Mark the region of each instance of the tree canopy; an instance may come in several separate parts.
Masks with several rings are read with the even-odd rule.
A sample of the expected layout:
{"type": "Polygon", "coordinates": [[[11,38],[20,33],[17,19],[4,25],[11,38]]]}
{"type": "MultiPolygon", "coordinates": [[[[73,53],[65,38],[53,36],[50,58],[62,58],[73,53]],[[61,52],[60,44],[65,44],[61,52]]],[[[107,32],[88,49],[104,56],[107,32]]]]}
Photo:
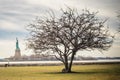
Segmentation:
{"type": "MultiPolygon", "coordinates": [[[[64,63],[65,67],[63,70],[63,72],[71,72],[72,63],[74,58],[74,57],[79,50],[93,49],[97,49],[106,50],[110,48],[108,47],[111,47],[113,41],[114,40],[110,39],[109,29],[103,24],[107,21],[105,20],[101,20],[97,17],[96,16],[97,13],[95,12],[91,12],[88,10],[83,10],[81,13],[79,12],[75,9],[68,8],[67,10],[61,10],[62,14],[60,15],[62,16],[56,17],[54,13],[49,17],[43,18],[37,18],[35,21],[35,22],[29,24],[28,29],[28,30],[30,33],[30,38],[28,38],[28,48],[32,49],[36,52],[39,53],[49,51],[51,51],[47,54],[54,54],[54,55],[56,58],[64,63]],[[70,58],[70,62],[68,62],[68,58],[70,58]]],[[[78,54],[80,54],[79,52],[78,54]]]]}

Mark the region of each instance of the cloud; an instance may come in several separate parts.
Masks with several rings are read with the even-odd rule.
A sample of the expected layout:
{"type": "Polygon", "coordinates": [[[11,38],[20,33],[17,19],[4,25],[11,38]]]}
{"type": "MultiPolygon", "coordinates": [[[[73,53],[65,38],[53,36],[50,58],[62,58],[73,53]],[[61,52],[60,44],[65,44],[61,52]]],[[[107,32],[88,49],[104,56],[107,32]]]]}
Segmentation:
{"type": "MultiPolygon", "coordinates": [[[[38,6],[42,5],[43,7],[43,5],[49,8],[59,10],[64,4],[65,6],[65,4],[67,0],[26,0],[28,4],[36,5],[40,5],[38,6]]],[[[69,1],[70,0],[68,0],[68,1],[69,1]]]]}
{"type": "Polygon", "coordinates": [[[47,14],[47,10],[51,9],[56,12],[60,10],[60,8],[66,8],[64,7],[68,6],[79,9],[80,10],[86,8],[87,8],[94,11],[100,11],[100,15],[102,16],[109,17],[113,17],[111,16],[115,17],[115,9],[118,9],[118,4],[119,0],[107,0],[105,1],[101,0],[103,1],[94,0],[90,1],[86,0],[9,0],[11,1],[7,0],[0,0],[0,16],[1,20],[0,21],[0,25],[3,25],[0,28],[1,29],[19,30],[23,31],[25,26],[37,16],[41,16],[45,14],[47,14]]]}
{"type": "Polygon", "coordinates": [[[15,45],[14,41],[10,40],[0,40],[0,47],[1,45],[0,50],[0,58],[3,57],[1,58],[12,56],[14,53],[15,45]]]}
{"type": "Polygon", "coordinates": [[[3,20],[1,21],[0,22],[1,22],[0,25],[0,29],[3,30],[8,30],[13,31],[11,30],[16,31],[20,31],[21,29],[21,31],[25,29],[23,28],[21,28],[18,24],[5,20],[7,21],[3,20]]]}
{"type": "Polygon", "coordinates": [[[0,14],[0,29],[9,30],[7,29],[12,30],[16,31],[15,30],[23,31],[25,30],[24,27],[37,16],[42,15],[40,14],[44,14],[44,13],[43,9],[47,9],[47,7],[43,6],[36,6],[26,3],[25,0],[18,0],[20,1],[16,0],[10,0],[12,1],[5,0],[1,0],[0,3],[0,11],[1,9],[0,14]],[[13,4],[14,3],[16,4],[13,4]]]}
{"type": "Polygon", "coordinates": [[[103,53],[107,56],[114,57],[119,57],[120,55],[120,45],[113,44],[113,46],[107,51],[103,53]]]}

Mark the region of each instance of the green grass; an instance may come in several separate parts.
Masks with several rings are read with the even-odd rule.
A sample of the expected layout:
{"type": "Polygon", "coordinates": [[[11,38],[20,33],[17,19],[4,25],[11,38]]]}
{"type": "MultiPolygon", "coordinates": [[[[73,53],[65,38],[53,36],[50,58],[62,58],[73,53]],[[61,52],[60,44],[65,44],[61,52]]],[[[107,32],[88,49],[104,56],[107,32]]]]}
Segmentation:
{"type": "Polygon", "coordinates": [[[72,70],[76,72],[72,73],[61,73],[61,68],[62,70],[63,66],[38,66],[22,67],[10,67],[4,68],[6,67],[0,67],[0,80],[120,80],[120,64],[111,64],[109,65],[73,65],[73,66],[72,70]]]}

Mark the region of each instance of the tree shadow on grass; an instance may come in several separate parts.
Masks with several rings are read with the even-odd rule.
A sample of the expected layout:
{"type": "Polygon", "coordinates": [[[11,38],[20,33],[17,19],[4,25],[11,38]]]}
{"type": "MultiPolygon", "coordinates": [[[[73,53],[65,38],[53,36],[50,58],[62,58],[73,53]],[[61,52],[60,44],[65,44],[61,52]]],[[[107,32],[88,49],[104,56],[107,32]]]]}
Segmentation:
{"type": "Polygon", "coordinates": [[[45,72],[42,74],[96,74],[103,73],[101,74],[106,73],[111,73],[113,72],[101,71],[89,71],[87,72],[73,72],[69,73],[57,72],[45,72]]]}
{"type": "MultiPolygon", "coordinates": [[[[107,69],[98,69],[100,70],[95,69],[87,71],[80,71],[78,72],[79,71],[75,71],[77,72],[73,71],[70,73],[56,72],[42,72],[42,74],[120,74],[120,69],[118,68],[113,68],[109,69],[105,70],[107,69]]],[[[39,72],[38,74],[40,74],[39,72]]]]}

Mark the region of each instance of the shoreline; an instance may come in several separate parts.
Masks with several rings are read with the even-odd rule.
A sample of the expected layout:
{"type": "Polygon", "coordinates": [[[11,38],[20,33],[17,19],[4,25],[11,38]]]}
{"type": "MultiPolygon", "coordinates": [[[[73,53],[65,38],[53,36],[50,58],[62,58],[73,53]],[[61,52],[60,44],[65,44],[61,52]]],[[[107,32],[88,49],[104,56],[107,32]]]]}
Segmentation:
{"type": "MultiPolygon", "coordinates": [[[[0,67],[5,67],[6,65],[9,66],[56,66],[63,65],[63,63],[59,61],[8,61],[4,62],[0,62],[0,67]]],[[[105,64],[120,64],[120,60],[83,60],[81,61],[73,61],[73,65],[89,65],[98,64],[96,65],[105,64]]]]}

